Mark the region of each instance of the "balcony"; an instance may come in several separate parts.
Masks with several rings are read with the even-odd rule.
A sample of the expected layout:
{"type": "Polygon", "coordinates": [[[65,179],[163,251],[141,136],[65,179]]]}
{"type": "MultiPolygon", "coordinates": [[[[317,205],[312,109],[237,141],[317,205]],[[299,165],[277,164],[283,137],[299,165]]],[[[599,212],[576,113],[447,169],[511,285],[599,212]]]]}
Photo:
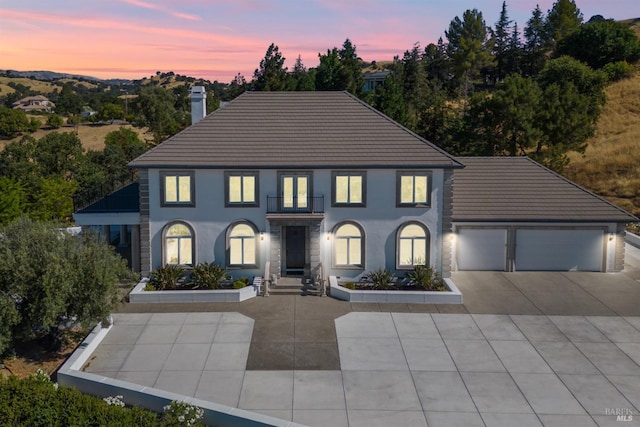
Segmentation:
{"type": "Polygon", "coordinates": [[[318,195],[316,196],[309,196],[304,198],[292,197],[267,196],[267,214],[324,214],[324,195],[318,195]]]}

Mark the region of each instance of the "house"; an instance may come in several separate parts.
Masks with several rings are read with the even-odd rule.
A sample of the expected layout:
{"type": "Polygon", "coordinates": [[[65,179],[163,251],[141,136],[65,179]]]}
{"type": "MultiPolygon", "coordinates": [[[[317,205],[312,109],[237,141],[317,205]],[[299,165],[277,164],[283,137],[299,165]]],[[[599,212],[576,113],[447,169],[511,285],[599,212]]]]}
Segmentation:
{"type": "MultiPolygon", "coordinates": [[[[527,158],[455,158],[346,92],[247,92],[204,118],[202,104],[192,109],[201,113],[200,121],[129,163],[139,171],[139,199],[135,207],[99,208],[98,203],[76,212],[75,219],[78,225],[117,225],[143,275],[164,264],[191,266],[203,262],[221,263],[236,276],[261,275],[266,261],[276,276],[306,276],[322,263],[324,274],[356,279],[369,271],[386,267],[401,275],[417,263],[426,262],[447,277],[454,270],[563,270],[614,271],[622,269],[624,253],[624,224],[638,219],[527,158]]],[[[198,90],[191,102],[202,102],[198,90]]]]}
{"type": "Polygon", "coordinates": [[[13,103],[13,108],[22,110],[26,112],[44,112],[51,113],[55,107],[55,104],[45,97],[41,95],[36,95],[23,98],[13,103]]]}
{"type": "Polygon", "coordinates": [[[373,91],[380,85],[383,84],[385,79],[391,72],[389,71],[377,71],[375,72],[367,72],[363,74],[364,82],[364,92],[373,91]]]}

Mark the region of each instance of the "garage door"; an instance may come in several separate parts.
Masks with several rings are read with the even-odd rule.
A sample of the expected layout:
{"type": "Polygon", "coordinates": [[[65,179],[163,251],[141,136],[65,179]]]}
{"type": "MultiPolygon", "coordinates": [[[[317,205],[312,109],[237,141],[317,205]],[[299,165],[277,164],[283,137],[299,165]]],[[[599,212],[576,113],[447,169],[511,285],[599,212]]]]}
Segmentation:
{"type": "Polygon", "coordinates": [[[485,229],[459,228],[457,236],[456,250],[457,256],[457,270],[485,270],[504,271],[506,266],[507,234],[507,229],[485,229]]]}
{"type": "Polygon", "coordinates": [[[517,229],[516,237],[515,271],[543,270],[552,271],[601,271],[603,262],[603,230],[587,230],[517,229]]]}

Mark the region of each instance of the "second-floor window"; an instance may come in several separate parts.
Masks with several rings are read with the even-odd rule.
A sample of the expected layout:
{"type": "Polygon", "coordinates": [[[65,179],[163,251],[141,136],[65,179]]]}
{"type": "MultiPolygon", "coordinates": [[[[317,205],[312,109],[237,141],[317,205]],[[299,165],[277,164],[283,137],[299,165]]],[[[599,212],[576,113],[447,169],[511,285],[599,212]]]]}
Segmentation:
{"type": "Polygon", "coordinates": [[[397,206],[402,207],[422,207],[430,205],[430,173],[421,171],[411,172],[410,171],[404,172],[405,171],[397,173],[397,206]]]}
{"type": "Polygon", "coordinates": [[[194,172],[161,172],[161,202],[162,206],[195,206],[195,191],[194,172]]]}
{"type": "Polygon", "coordinates": [[[365,176],[366,178],[365,172],[333,172],[332,177],[333,175],[333,206],[365,206],[365,176]]]}
{"type": "Polygon", "coordinates": [[[226,184],[225,191],[225,206],[250,206],[255,207],[259,205],[258,192],[258,172],[225,172],[226,184]]]}

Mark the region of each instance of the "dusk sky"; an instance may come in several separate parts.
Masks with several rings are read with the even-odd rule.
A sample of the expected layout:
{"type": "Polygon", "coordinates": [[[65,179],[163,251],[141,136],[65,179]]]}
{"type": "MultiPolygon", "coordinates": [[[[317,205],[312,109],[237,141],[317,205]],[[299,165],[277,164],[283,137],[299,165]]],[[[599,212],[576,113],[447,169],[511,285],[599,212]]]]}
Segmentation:
{"type": "MultiPolygon", "coordinates": [[[[475,8],[482,12],[487,25],[495,26],[503,0],[182,0],[178,1],[160,0],[20,0],[0,0],[0,69],[27,70],[45,70],[107,78],[124,78],[137,79],[166,71],[228,83],[239,72],[249,81],[271,42],[276,43],[287,60],[285,65],[291,69],[299,54],[306,67],[318,65],[318,55],[335,46],[339,48],[347,37],[356,45],[358,55],[365,61],[386,61],[410,49],[417,41],[423,47],[443,36],[454,16],[462,16],[465,10],[475,8]]],[[[585,20],[598,13],[606,18],[623,19],[640,17],[640,3],[636,0],[576,0],[585,20]]],[[[522,31],[537,2],[545,14],[555,0],[512,0],[507,2],[509,15],[522,31]]]]}

